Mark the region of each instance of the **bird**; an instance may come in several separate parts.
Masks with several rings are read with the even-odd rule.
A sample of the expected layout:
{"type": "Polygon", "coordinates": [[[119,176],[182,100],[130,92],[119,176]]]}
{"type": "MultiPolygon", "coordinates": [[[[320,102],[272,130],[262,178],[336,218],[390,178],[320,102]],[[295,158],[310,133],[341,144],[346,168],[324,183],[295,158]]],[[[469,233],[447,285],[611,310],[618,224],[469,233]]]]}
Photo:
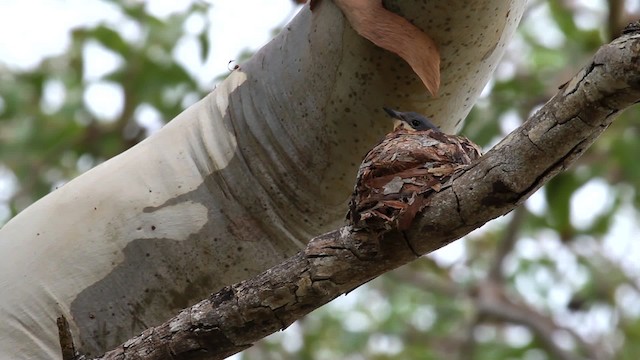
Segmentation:
{"type": "Polygon", "coordinates": [[[393,230],[407,230],[418,213],[430,204],[430,196],[446,187],[452,175],[464,168],[480,157],[482,153],[480,147],[464,136],[450,135],[444,133],[422,114],[414,112],[403,112],[384,107],[382,108],[393,120],[393,130],[366,154],[359,168],[347,215],[347,221],[354,231],[365,231],[376,234],[381,234],[393,230]]]}

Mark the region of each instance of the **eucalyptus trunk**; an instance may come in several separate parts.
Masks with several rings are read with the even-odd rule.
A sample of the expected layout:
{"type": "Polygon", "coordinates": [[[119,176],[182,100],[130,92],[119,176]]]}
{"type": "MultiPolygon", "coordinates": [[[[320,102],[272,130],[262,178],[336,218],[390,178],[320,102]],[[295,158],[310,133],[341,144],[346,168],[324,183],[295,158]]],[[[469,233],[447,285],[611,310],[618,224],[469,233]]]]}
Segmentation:
{"type": "Polygon", "coordinates": [[[442,85],[438,97],[432,98],[408,65],[399,57],[375,46],[355,33],[333,3],[325,0],[312,13],[307,5],[279,35],[234,72],[209,95],[182,113],[160,131],[131,149],[69,182],[23,211],[0,230],[0,353],[15,359],[60,358],[56,318],[63,314],[68,320],[81,353],[98,354],[112,348],[146,328],[159,323],[225,285],[252,277],[297,252],[310,238],[342,224],[358,166],[363,156],[391,127],[381,106],[423,112],[446,132],[457,131],[494,70],[523,13],[527,1],[486,0],[386,1],[387,8],[409,19],[435,40],[442,54],[442,85]]]}

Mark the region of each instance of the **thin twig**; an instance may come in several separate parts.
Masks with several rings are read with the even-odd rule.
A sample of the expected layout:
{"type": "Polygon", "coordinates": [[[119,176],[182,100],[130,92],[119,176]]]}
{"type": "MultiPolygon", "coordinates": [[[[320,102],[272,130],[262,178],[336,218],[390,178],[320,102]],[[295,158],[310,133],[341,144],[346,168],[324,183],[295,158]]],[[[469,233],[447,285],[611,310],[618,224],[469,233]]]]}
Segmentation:
{"type": "Polygon", "coordinates": [[[607,23],[606,25],[607,29],[607,35],[610,41],[619,36],[621,30],[626,24],[623,23],[625,18],[624,0],[608,0],[608,5],[609,9],[607,23]]]}
{"type": "Polygon", "coordinates": [[[56,319],[56,323],[58,330],[59,338],[62,354],[62,360],[79,360],[83,357],[78,356],[70,328],[69,324],[65,316],[62,315],[56,319]]]}
{"type": "Polygon", "coordinates": [[[466,331],[464,335],[464,338],[458,350],[458,360],[472,360],[474,353],[476,345],[475,336],[475,331],[477,327],[482,321],[481,317],[475,309],[474,312],[469,322],[466,326],[466,331]]]}
{"type": "Polygon", "coordinates": [[[488,273],[488,279],[501,284],[504,280],[503,271],[503,266],[505,258],[513,249],[518,238],[519,231],[526,217],[527,212],[523,205],[513,210],[511,220],[506,229],[504,237],[499,242],[494,256],[491,262],[491,266],[488,273]]]}

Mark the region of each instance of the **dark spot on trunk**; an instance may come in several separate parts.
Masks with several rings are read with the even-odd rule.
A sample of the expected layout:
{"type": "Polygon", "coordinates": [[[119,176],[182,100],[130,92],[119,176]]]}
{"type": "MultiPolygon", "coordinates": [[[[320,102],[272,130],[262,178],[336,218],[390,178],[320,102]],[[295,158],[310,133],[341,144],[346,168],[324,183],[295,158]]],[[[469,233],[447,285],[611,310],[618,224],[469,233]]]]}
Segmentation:
{"type": "Polygon", "coordinates": [[[503,182],[499,180],[492,183],[492,193],[486,197],[481,202],[483,206],[495,207],[498,205],[502,205],[506,202],[514,202],[520,197],[515,193],[503,182]]]}
{"type": "Polygon", "coordinates": [[[218,292],[212,296],[211,300],[213,304],[219,304],[232,300],[234,297],[234,293],[231,287],[230,286],[226,286],[218,292]]]}

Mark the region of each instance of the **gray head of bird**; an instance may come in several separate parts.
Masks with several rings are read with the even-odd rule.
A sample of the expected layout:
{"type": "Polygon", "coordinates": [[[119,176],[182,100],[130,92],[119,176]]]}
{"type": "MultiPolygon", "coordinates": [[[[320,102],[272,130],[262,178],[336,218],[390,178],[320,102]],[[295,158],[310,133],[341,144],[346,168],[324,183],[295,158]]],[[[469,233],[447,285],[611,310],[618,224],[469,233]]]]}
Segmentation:
{"type": "Polygon", "coordinates": [[[411,132],[418,131],[423,131],[431,129],[431,130],[440,131],[428,118],[418,113],[414,112],[402,112],[387,108],[383,107],[386,113],[390,115],[394,121],[394,130],[401,128],[411,132]]]}

